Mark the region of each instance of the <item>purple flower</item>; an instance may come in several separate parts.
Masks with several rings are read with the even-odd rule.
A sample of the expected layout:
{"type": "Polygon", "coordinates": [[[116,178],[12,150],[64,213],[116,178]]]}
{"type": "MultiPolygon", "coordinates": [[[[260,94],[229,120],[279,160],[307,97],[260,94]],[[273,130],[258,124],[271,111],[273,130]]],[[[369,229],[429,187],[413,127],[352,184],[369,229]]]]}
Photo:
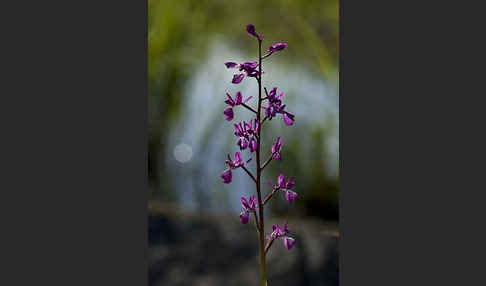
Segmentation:
{"type": "Polygon", "coordinates": [[[250,24],[249,23],[246,27],[246,29],[248,33],[249,36],[252,36],[258,38],[259,42],[260,41],[263,39],[263,35],[259,35],[255,32],[255,28],[254,25],[250,24]]]}
{"type": "Polygon", "coordinates": [[[226,119],[227,121],[231,121],[234,117],[233,108],[244,103],[248,102],[252,97],[252,96],[249,97],[243,101],[241,92],[238,91],[235,96],[235,100],[227,93],[226,92],[227,98],[225,101],[225,102],[229,107],[224,110],[224,114],[226,115],[226,119]]]}
{"type": "Polygon", "coordinates": [[[285,228],[281,228],[279,224],[274,225],[272,226],[273,232],[268,236],[265,238],[272,239],[276,239],[286,235],[288,232],[288,222],[285,222],[284,227],[285,228]]]}
{"type": "Polygon", "coordinates": [[[257,66],[258,68],[258,62],[254,61],[256,62],[246,62],[240,65],[240,66],[239,70],[241,71],[243,70],[248,73],[249,72],[251,72],[256,69],[257,66]]]}
{"type": "Polygon", "coordinates": [[[294,177],[289,177],[289,178],[288,182],[286,182],[284,174],[280,174],[278,178],[277,184],[278,183],[277,187],[282,188],[280,189],[285,189],[289,190],[293,188],[295,186],[294,177]]]}
{"type": "Polygon", "coordinates": [[[243,197],[241,197],[241,203],[243,211],[240,214],[240,219],[242,224],[244,224],[248,223],[249,219],[249,213],[251,212],[255,212],[257,208],[257,200],[255,196],[251,196],[248,201],[243,197]]]}
{"type": "Polygon", "coordinates": [[[227,68],[234,68],[239,67],[239,72],[244,71],[244,73],[238,74],[234,74],[233,78],[232,83],[237,84],[238,84],[244,79],[245,75],[248,77],[256,77],[261,74],[259,73],[261,72],[256,69],[258,66],[258,62],[246,62],[242,64],[237,65],[239,64],[232,62],[226,62],[225,64],[227,68]]]}
{"type": "Polygon", "coordinates": [[[294,178],[295,177],[291,176],[286,184],[285,189],[292,189],[295,185],[294,178]]]}
{"type": "Polygon", "coordinates": [[[258,204],[255,194],[247,200],[243,197],[241,197],[241,205],[243,209],[244,210],[250,212],[256,211],[258,204]]]}
{"type": "Polygon", "coordinates": [[[234,117],[233,109],[231,107],[226,109],[225,108],[224,112],[227,121],[231,121],[234,117]]]}
{"type": "Polygon", "coordinates": [[[288,224],[288,222],[285,222],[284,226],[282,229],[279,224],[275,225],[273,225],[273,232],[268,236],[266,236],[267,239],[271,239],[273,240],[278,239],[282,239],[285,247],[289,250],[292,248],[295,243],[295,239],[286,235],[289,233],[288,224]]]}
{"type": "Polygon", "coordinates": [[[223,183],[227,184],[231,183],[232,179],[232,171],[230,170],[235,169],[244,166],[249,162],[251,161],[251,158],[245,162],[243,162],[241,156],[239,152],[235,152],[235,159],[236,160],[232,161],[229,154],[228,155],[225,164],[227,164],[229,168],[224,171],[223,172],[221,176],[222,180],[223,178],[223,183]]]}
{"type": "Polygon", "coordinates": [[[294,239],[290,237],[284,237],[283,240],[284,246],[289,250],[293,247],[295,243],[295,239],[294,239]]]}
{"type": "Polygon", "coordinates": [[[240,219],[242,224],[247,224],[249,221],[249,213],[247,212],[244,212],[240,213],[240,219]]]}
{"type": "Polygon", "coordinates": [[[284,92],[280,93],[277,97],[277,87],[274,87],[270,92],[268,95],[268,106],[266,107],[261,107],[266,110],[265,111],[265,115],[270,121],[278,113],[282,114],[284,122],[287,126],[289,126],[293,125],[294,119],[294,115],[286,111],[285,110],[286,105],[282,104],[282,99],[284,96],[284,92]]]}
{"type": "Polygon", "coordinates": [[[285,194],[286,199],[289,203],[293,203],[296,199],[298,196],[298,194],[292,191],[288,190],[286,190],[286,196],[285,194]]]}
{"type": "Polygon", "coordinates": [[[221,176],[223,180],[223,183],[227,184],[231,183],[232,179],[232,174],[231,169],[228,169],[224,171],[221,176]]]}
{"type": "Polygon", "coordinates": [[[257,148],[257,142],[255,138],[252,138],[250,141],[249,148],[250,146],[250,152],[255,152],[257,148]]]}
{"type": "Polygon", "coordinates": [[[240,150],[244,150],[248,147],[248,143],[246,139],[244,137],[240,137],[237,143],[237,144],[240,148],[240,150]]]}
{"type": "Polygon", "coordinates": [[[250,146],[250,152],[255,152],[257,148],[256,134],[257,134],[259,126],[256,119],[255,120],[251,119],[249,123],[245,121],[239,123],[234,125],[235,130],[234,134],[239,138],[237,144],[240,148],[240,150],[243,150],[250,146]]]}
{"type": "Polygon", "coordinates": [[[269,52],[272,53],[283,50],[285,48],[289,45],[288,44],[283,42],[279,42],[279,43],[274,44],[269,47],[269,52]]]}
{"type": "Polygon", "coordinates": [[[289,203],[293,203],[296,199],[298,196],[298,194],[290,190],[295,186],[294,177],[290,177],[287,183],[285,180],[285,178],[284,174],[280,174],[278,178],[277,185],[273,187],[278,188],[279,188],[286,191],[285,195],[286,199],[289,203]]]}
{"type": "Polygon", "coordinates": [[[286,125],[289,126],[293,125],[294,119],[294,115],[288,112],[284,112],[283,115],[283,119],[286,125]]]}
{"type": "Polygon", "coordinates": [[[233,76],[232,83],[234,84],[238,84],[243,80],[244,76],[244,74],[236,74],[233,76]]]}
{"type": "Polygon", "coordinates": [[[226,62],[225,65],[227,68],[233,68],[237,66],[237,63],[233,62],[226,62]]]}
{"type": "Polygon", "coordinates": [[[278,137],[278,138],[275,144],[271,146],[272,157],[273,159],[280,160],[281,158],[281,152],[282,146],[281,137],[278,137]]]}

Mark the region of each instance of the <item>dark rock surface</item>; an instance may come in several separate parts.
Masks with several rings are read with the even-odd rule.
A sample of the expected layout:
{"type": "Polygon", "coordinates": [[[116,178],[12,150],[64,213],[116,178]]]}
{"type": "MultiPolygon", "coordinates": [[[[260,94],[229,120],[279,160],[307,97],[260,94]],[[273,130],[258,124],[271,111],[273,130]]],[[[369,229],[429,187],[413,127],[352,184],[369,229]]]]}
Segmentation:
{"type": "MultiPolygon", "coordinates": [[[[188,214],[177,211],[159,208],[159,212],[151,210],[149,217],[149,286],[165,286],[188,285],[200,286],[213,285],[240,286],[259,285],[259,276],[257,234],[253,224],[241,225],[234,215],[218,216],[203,214],[188,214]]],[[[326,223],[316,220],[290,218],[289,225],[292,235],[298,241],[292,250],[284,249],[282,241],[275,241],[267,257],[267,277],[269,286],[276,285],[282,286],[293,285],[320,285],[325,286],[338,285],[338,236],[336,223],[326,223]]],[[[266,224],[267,234],[271,229],[273,223],[283,223],[284,219],[270,220],[266,224]]]]}

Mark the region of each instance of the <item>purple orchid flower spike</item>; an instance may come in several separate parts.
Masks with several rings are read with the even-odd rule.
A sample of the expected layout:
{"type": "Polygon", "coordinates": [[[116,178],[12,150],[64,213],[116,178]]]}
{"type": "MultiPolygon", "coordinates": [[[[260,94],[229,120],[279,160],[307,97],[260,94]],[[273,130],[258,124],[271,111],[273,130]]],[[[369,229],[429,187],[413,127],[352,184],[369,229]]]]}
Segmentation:
{"type": "Polygon", "coordinates": [[[278,137],[278,138],[275,144],[271,146],[272,157],[273,159],[280,160],[281,158],[281,152],[282,146],[281,137],[278,137]]]}
{"type": "Polygon", "coordinates": [[[249,149],[250,153],[256,152],[257,175],[253,175],[245,166],[251,159],[244,162],[240,153],[236,152],[233,161],[229,155],[225,163],[228,167],[221,175],[224,183],[229,184],[232,180],[232,169],[242,168],[256,184],[256,192],[257,196],[253,195],[247,199],[241,196],[241,206],[242,210],[239,216],[242,224],[248,224],[253,214],[260,244],[260,252],[262,281],[261,286],[268,285],[265,273],[265,256],[275,239],[281,239],[286,249],[292,249],[296,240],[288,235],[289,231],[287,221],[282,228],[279,224],[273,225],[273,232],[269,236],[264,236],[264,207],[277,191],[286,191],[285,197],[289,203],[293,203],[298,196],[293,190],[295,184],[293,176],[286,179],[284,174],[280,174],[276,185],[266,182],[273,189],[262,199],[261,183],[263,170],[273,159],[281,160],[282,140],[280,136],[271,147],[271,155],[264,164],[260,164],[262,140],[261,127],[267,118],[269,122],[280,113],[284,122],[288,126],[294,125],[295,116],[285,110],[286,106],[282,101],[285,93],[277,94],[277,86],[268,93],[265,87],[266,98],[262,96],[262,77],[264,73],[262,68],[263,60],[267,57],[286,48],[288,44],[283,42],[275,43],[269,47],[266,55],[262,57],[262,45],[263,35],[257,34],[254,25],[250,24],[245,27],[248,35],[258,39],[258,61],[248,61],[241,63],[230,61],[224,63],[227,69],[237,69],[232,80],[232,84],[240,84],[246,76],[255,78],[258,84],[258,105],[257,110],[246,104],[252,97],[243,100],[242,92],[237,92],[233,98],[227,92],[226,107],[223,112],[227,121],[233,120],[235,115],[233,108],[240,105],[257,115],[256,118],[234,124],[234,133],[237,138],[236,144],[240,150],[249,149]],[[261,109],[263,109],[266,117],[262,118],[261,109]],[[264,100],[269,100],[266,105],[262,107],[264,100]],[[269,240],[264,247],[265,237],[269,240]]]}
{"type": "Polygon", "coordinates": [[[260,35],[255,32],[255,28],[254,25],[250,24],[249,23],[246,27],[246,31],[247,30],[249,36],[252,36],[258,38],[259,41],[262,41],[263,39],[263,35],[260,35]]]}

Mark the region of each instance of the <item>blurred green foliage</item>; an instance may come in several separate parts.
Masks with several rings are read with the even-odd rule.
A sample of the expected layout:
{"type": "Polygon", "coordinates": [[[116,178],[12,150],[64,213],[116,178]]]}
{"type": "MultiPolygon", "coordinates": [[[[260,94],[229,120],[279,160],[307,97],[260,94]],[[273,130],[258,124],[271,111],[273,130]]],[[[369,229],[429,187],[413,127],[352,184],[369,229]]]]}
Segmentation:
{"type": "MultiPolygon", "coordinates": [[[[148,0],[149,21],[148,48],[149,110],[149,184],[150,198],[177,201],[173,179],[167,177],[166,167],[163,163],[166,156],[172,155],[164,153],[169,133],[173,131],[174,124],[184,112],[181,99],[185,87],[193,74],[193,70],[204,62],[209,51],[211,38],[218,37],[248,53],[254,53],[254,42],[247,39],[244,26],[250,23],[254,24],[258,33],[264,34],[266,43],[285,41],[293,48],[286,50],[285,60],[290,65],[304,66],[317,76],[337,86],[338,61],[338,48],[339,0],[307,0],[295,1],[291,0],[275,1],[179,0],[175,1],[157,0],[148,0]]],[[[327,156],[321,146],[330,127],[323,125],[308,131],[315,158],[302,166],[297,163],[287,167],[289,172],[309,177],[305,185],[300,185],[299,189],[305,189],[301,213],[337,219],[338,199],[338,178],[329,178],[323,168],[327,156]]],[[[292,147],[287,150],[286,156],[290,162],[297,162],[298,150],[303,147],[301,138],[295,138],[285,144],[292,147]]],[[[275,204],[274,211],[284,211],[287,206],[283,204],[275,204]]],[[[278,173],[276,168],[271,168],[270,172],[275,178],[278,173]]],[[[201,196],[200,201],[206,200],[201,196]]]]}

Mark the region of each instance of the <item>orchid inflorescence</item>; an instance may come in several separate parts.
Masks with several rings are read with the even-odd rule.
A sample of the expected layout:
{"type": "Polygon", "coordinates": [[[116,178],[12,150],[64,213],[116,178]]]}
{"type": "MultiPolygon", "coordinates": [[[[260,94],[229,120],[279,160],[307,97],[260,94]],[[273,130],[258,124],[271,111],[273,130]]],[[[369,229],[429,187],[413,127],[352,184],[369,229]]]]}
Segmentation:
{"type": "Polygon", "coordinates": [[[255,177],[246,167],[251,158],[244,162],[239,151],[235,153],[235,160],[231,159],[229,155],[225,163],[228,167],[222,174],[223,183],[228,184],[232,182],[232,170],[239,168],[243,169],[256,184],[256,196],[252,195],[247,199],[241,196],[241,208],[240,219],[242,224],[247,224],[250,220],[250,216],[253,215],[256,228],[259,235],[262,286],[266,286],[265,269],[265,256],[275,240],[282,240],[284,247],[291,250],[295,243],[295,239],[289,236],[288,222],[284,222],[283,229],[279,224],[273,225],[271,235],[264,236],[264,222],[263,213],[264,207],[277,191],[285,193],[284,197],[291,205],[299,195],[292,190],[295,185],[294,178],[290,177],[286,180],[284,174],[280,174],[275,185],[268,184],[272,187],[263,201],[260,183],[263,169],[273,160],[281,160],[282,140],[279,136],[271,147],[269,157],[261,166],[260,162],[261,148],[261,133],[264,122],[269,121],[280,113],[284,122],[288,126],[292,126],[294,122],[294,115],[285,110],[286,105],[282,101],[284,93],[277,94],[277,87],[273,87],[270,92],[264,87],[266,97],[262,95],[262,60],[286,48],[287,44],[282,42],[271,45],[266,55],[262,56],[262,47],[263,35],[257,34],[253,25],[249,24],[246,28],[248,35],[258,39],[259,51],[258,61],[241,63],[231,62],[225,62],[226,69],[238,69],[231,82],[239,85],[245,77],[256,79],[259,87],[258,101],[256,110],[247,104],[253,97],[251,96],[243,100],[243,94],[239,91],[233,97],[227,92],[225,102],[228,106],[223,112],[227,121],[232,121],[234,117],[234,109],[238,106],[242,106],[255,114],[256,118],[234,124],[234,133],[237,138],[237,145],[241,151],[248,149],[251,154],[255,153],[257,173],[255,177]],[[267,105],[263,107],[264,100],[267,100],[267,105]],[[264,117],[260,114],[263,109],[264,117]],[[265,238],[267,241],[265,246],[265,238]]]}

